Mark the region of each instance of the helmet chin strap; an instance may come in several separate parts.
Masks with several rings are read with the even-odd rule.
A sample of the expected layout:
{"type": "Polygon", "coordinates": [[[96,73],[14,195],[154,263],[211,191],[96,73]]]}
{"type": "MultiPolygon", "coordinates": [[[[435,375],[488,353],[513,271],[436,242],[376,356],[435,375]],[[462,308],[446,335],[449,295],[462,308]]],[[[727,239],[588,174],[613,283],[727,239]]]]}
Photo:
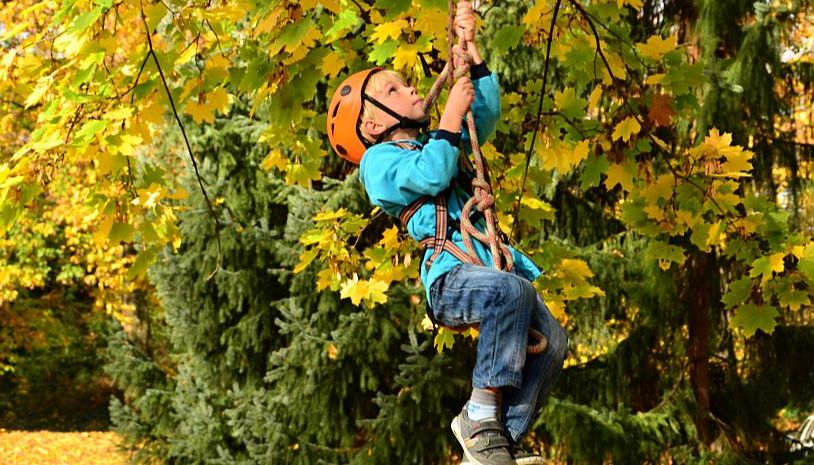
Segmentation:
{"type": "MultiPolygon", "coordinates": [[[[423,121],[419,121],[400,115],[368,94],[364,93],[362,98],[371,102],[377,107],[399,121],[398,123],[388,128],[376,137],[376,144],[381,142],[394,131],[398,129],[414,129],[427,130],[429,127],[429,120],[428,118],[423,121]]],[[[368,147],[367,141],[364,141],[368,147]]]]}

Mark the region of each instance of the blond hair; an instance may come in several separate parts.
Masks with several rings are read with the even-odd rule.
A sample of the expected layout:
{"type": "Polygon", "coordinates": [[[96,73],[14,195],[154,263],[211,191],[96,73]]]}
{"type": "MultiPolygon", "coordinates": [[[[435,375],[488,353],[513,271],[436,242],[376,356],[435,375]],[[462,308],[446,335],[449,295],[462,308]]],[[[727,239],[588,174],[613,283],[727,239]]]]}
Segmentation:
{"type": "MultiPolygon", "coordinates": [[[[409,85],[404,77],[397,71],[389,70],[382,70],[371,75],[368,80],[367,84],[365,88],[365,93],[372,94],[380,92],[388,83],[394,80],[405,86],[409,85]]],[[[359,122],[359,129],[362,135],[371,141],[375,141],[376,137],[368,133],[364,128],[364,123],[368,121],[377,121],[381,110],[372,103],[364,99],[362,112],[359,122]]]]}

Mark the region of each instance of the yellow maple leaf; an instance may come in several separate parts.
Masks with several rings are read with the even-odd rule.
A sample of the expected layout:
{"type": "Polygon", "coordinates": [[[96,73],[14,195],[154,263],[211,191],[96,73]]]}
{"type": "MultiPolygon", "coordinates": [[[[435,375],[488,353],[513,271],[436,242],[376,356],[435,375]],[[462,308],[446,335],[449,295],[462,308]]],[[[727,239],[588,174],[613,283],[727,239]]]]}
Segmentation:
{"type": "Polygon", "coordinates": [[[428,8],[422,9],[421,14],[416,18],[415,25],[415,29],[419,31],[424,35],[432,37],[445,37],[448,23],[447,12],[438,8],[428,8]]]}
{"type": "Polygon", "coordinates": [[[341,70],[345,67],[345,62],[339,54],[334,51],[332,51],[324,57],[321,66],[322,71],[330,78],[337,76],[341,70]]]}
{"type": "Polygon", "coordinates": [[[670,172],[659,176],[655,181],[640,191],[643,198],[645,198],[649,204],[655,204],[659,198],[670,199],[675,183],[675,178],[670,172]]]}
{"type": "Polygon", "coordinates": [[[600,99],[603,92],[603,88],[601,85],[597,85],[591,93],[589,99],[589,110],[596,107],[600,99]]]}
{"type": "Polygon", "coordinates": [[[617,140],[621,138],[626,142],[628,141],[633,134],[637,134],[641,129],[641,127],[637,120],[631,116],[626,118],[615,126],[612,136],[612,140],[617,140]]]}
{"type": "Polygon", "coordinates": [[[522,19],[523,23],[529,26],[548,23],[547,19],[552,13],[547,1],[537,1],[533,7],[529,9],[522,19]]]}
{"type": "Polygon", "coordinates": [[[321,0],[317,1],[327,9],[335,14],[339,14],[342,10],[342,6],[338,0],[321,0]]]}
{"type": "Polygon", "coordinates": [[[378,303],[384,303],[388,300],[385,292],[389,286],[386,283],[380,280],[373,278],[369,280],[360,280],[355,273],[352,279],[348,279],[341,285],[340,298],[349,298],[354,305],[359,305],[363,300],[371,307],[378,303]]]}
{"type": "Polygon", "coordinates": [[[387,250],[391,250],[399,248],[400,244],[398,237],[398,227],[393,226],[384,231],[382,239],[380,240],[378,244],[387,250]]]}
{"type": "Polygon", "coordinates": [[[752,170],[752,166],[749,160],[753,157],[754,153],[750,151],[739,150],[738,152],[726,154],[726,161],[722,164],[723,176],[734,177],[742,177],[749,176],[748,172],[752,170]]]}
{"type": "Polygon", "coordinates": [[[405,19],[399,19],[394,21],[380,24],[376,26],[374,31],[370,38],[372,43],[382,44],[390,38],[395,39],[400,38],[402,31],[409,26],[405,19]]]}
{"type": "Polygon", "coordinates": [[[656,221],[661,221],[665,219],[665,217],[663,209],[655,205],[648,205],[643,208],[643,211],[648,214],[646,215],[650,218],[656,221]]]}
{"type": "Polygon", "coordinates": [[[778,273],[782,273],[784,270],[784,262],[785,252],[779,252],[769,256],[769,262],[771,266],[771,270],[778,273]]]}
{"type": "Polygon", "coordinates": [[[560,271],[565,278],[573,280],[583,280],[595,276],[585,261],[578,259],[563,259],[560,266],[560,271]]]}
{"type": "Polygon", "coordinates": [[[576,144],[573,150],[573,155],[570,161],[574,167],[587,158],[589,151],[589,140],[583,140],[576,144]]]}
{"type": "Polygon", "coordinates": [[[632,191],[634,187],[633,179],[635,172],[636,164],[630,161],[626,161],[624,164],[612,164],[607,171],[607,178],[605,181],[605,185],[608,190],[613,189],[617,184],[622,186],[622,189],[628,192],[632,191]]]}
{"type": "Polygon", "coordinates": [[[657,85],[662,83],[666,77],[666,74],[660,73],[656,74],[654,74],[647,77],[645,81],[646,84],[653,85],[657,85]]]}
{"type": "Polygon", "coordinates": [[[626,4],[637,10],[640,10],[643,4],[642,0],[617,0],[617,5],[620,9],[621,8],[626,4]]]}
{"type": "Polygon", "coordinates": [[[395,53],[393,61],[393,68],[400,71],[412,70],[420,66],[419,58],[418,56],[419,52],[424,53],[429,52],[432,48],[431,43],[427,42],[424,46],[417,44],[407,44],[399,46],[395,53]]]}
{"type": "Polygon", "coordinates": [[[649,37],[646,43],[637,43],[636,45],[641,54],[646,57],[656,60],[660,59],[665,54],[675,49],[677,44],[677,40],[676,36],[669,36],[665,39],[657,35],[649,37]]]}
{"type": "Polygon", "coordinates": [[[281,150],[276,148],[271,150],[264,160],[261,163],[261,168],[266,171],[270,171],[273,167],[280,171],[284,171],[288,163],[288,159],[283,154],[281,150]]]}

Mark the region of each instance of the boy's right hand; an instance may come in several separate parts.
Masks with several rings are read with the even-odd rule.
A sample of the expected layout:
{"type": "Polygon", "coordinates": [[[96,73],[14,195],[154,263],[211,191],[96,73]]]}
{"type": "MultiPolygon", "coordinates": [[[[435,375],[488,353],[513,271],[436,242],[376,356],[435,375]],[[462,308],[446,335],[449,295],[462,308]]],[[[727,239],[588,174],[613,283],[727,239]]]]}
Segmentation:
{"type": "Polygon", "coordinates": [[[469,77],[464,76],[458,79],[451,90],[449,96],[445,111],[451,111],[461,119],[465,116],[470,107],[474,101],[474,87],[469,77]]]}

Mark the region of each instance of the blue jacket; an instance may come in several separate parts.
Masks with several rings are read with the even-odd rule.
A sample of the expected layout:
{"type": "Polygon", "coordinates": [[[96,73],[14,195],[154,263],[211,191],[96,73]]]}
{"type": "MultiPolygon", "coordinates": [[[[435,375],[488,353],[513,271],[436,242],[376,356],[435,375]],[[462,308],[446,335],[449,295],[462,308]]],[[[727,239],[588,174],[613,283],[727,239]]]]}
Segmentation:
{"type": "MultiPolygon", "coordinates": [[[[398,217],[404,208],[423,195],[435,196],[445,190],[458,173],[459,141],[463,141],[463,147],[469,147],[469,138],[465,125],[462,134],[455,134],[442,130],[433,131],[420,140],[406,140],[390,141],[374,145],[367,149],[360,163],[360,178],[372,204],[378,206],[391,216],[398,217]],[[398,143],[412,145],[413,150],[402,148],[398,143]]],[[[472,108],[479,142],[484,141],[494,130],[500,114],[500,93],[497,78],[483,66],[472,69],[475,98],[472,108]]],[[[426,250],[420,271],[427,298],[430,303],[429,289],[435,280],[462,262],[444,249],[428,270],[423,264],[433,252],[431,248],[426,250]]],[[[417,241],[435,236],[436,215],[434,203],[430,202],[421,207],[407,224],[408,233],[417,241]]],[[[510,247],[515,263],[515,271],[529,280],[535,280],[541,272],[529,258],[510,247]]],[[[458,188],[449,191],[447,204],[450,217],[458,220],[467,198],[458,188]]],[[[489,246],[473,240],[474,246],[482,262],[490,266],[492,261],[489,246]]],[[[450,239],[460,248],[466,251],[460,232],[455,230],[450,239]]],[[[483,231],[482,220],[478,226],[483,231]]]]}

